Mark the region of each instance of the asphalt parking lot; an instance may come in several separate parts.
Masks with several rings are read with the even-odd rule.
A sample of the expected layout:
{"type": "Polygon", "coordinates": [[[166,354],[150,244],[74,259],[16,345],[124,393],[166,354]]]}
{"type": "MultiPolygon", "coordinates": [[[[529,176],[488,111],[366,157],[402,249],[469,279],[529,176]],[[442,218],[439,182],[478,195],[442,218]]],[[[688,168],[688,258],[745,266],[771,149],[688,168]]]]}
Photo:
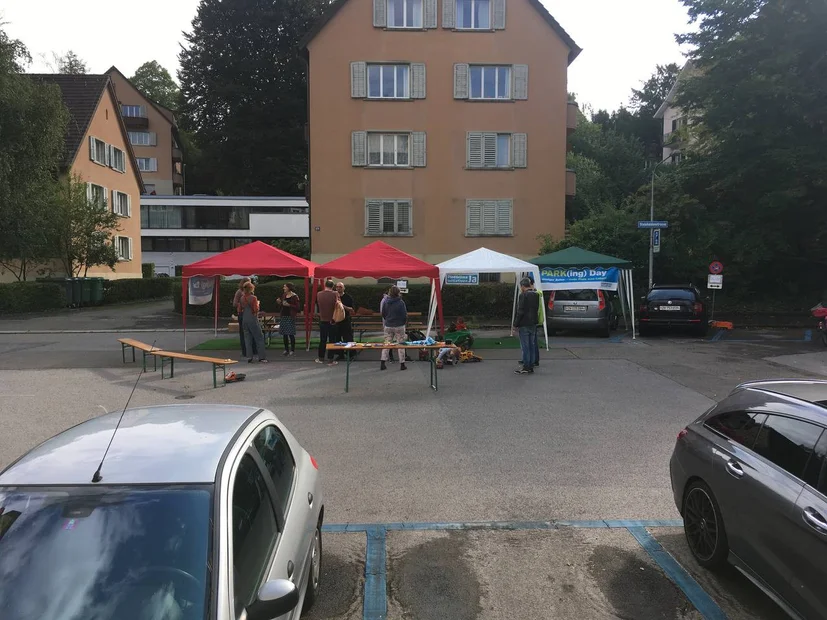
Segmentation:
{"type": "MultiPolygon", "coordinates": [[[[427,388],[428,365],[414,362],[407,372],[378,372],[378,360],[359,361],[353,365],[350,394],[344,394],[344,368],[317,366],[308,354],[292,361],[236,367],[249,375],[245,382],[213,390],[209,368],[192,364],[176,365],[176,378],[162,381],[158,372],[142,376],[130,406],[176,402],[260,405],[274,410],[320,464],[326,496],[324,594],[309,619],[362,619],[627,618],[782,618],[775,606],[734,569],[715,576],[695,565],[684,542],[669,483],[668,460],[678,431],[741,381],[760,378],[827,375],[824,347],[805,339],[802,329],[778,337],[693,340],[676,335],[635,341],[564,334],[555,340],[534,377],[513,375],[514,351],[484,352],[485,362],[441,370],[438,394],[427,388]]],[[[122,364],[118,336],[156,339],[158,346],[180,348],[182,333],[136,333],[0,334],[0,467],[42,440],[82,420],[123,407],[136,380],[137,367],[122,364]]],[[[189,335],[192,343],[212,336],[202,332],[189,335]]]]}

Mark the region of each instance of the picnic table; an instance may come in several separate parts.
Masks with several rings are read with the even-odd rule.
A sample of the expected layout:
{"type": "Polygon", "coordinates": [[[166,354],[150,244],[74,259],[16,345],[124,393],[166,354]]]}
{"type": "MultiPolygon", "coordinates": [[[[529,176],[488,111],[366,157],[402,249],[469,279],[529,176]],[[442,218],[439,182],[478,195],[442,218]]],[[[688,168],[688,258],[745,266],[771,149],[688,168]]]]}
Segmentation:
{"type": "MultiPolygon", "coordinates": [[[[436,343],[432,345],[402,345],[387,343],[358,343],[349,343],[348,345],[332,344],[327,344],[326,351],[344,352],[346,359],[346,376],[345,393],[349,392],[349,372],[352,359],[351,352],[361,352],[369,350],[376,350],[380,351],[384,349],[393,350],[424,350],[428,351],[428,359],[430,367],[430,374],[429,385],[434,391],[438,391],[438,375],[436,365],[436,356],[441,348],[448,346],[444,343],[436,343]]],[[[404,353],[401,357],[404,361],[404,353]]]]}
{"type": "MultiPolygon", "coordinates": [[[[383,320],[378,312],[373,314],[358,314],[352,315],[351,320],[354,333],[358,333],[359,341],[362,341],[364,333],[373,331],[383,333],[383,320]]],[[[409,330],[415,329],[420,330],[425,328],[422,318],[422,312],[408,312],[408,320],[405,327],[409,330]]]]}

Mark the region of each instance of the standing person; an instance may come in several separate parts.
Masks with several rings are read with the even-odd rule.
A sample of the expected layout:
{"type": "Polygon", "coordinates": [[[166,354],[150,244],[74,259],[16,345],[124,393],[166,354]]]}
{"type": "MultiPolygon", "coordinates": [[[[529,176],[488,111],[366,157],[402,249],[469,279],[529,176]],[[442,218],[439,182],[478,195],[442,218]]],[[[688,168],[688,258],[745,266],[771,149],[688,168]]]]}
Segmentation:
{"type": "Polygon", "coordinates": [[[537,337],[537,329],[539,306],[539,297],[531,287],[531,281],[527,278],[523,278],[520,282],[520,288],[521,292],[518,299],[518,304],[513,327],[518,328],[522,355],[522,364],[514,373],[521,374],[534,374],[534,356],[537,337]]]}
{"type": "MultiPolygon", "coordinates": [[[[380,315],[382,315],[384,306],[389,296],[390,288],[383,295],[383,297],[380,303],[380,307],[379,309],[380,315]]],[[[388,353],[388,361],[394,364],[395,360],[393,351],[389,350],[388,353]]],[[[383,327],[383,331],[387,326],[385,322],[384,315],[382,319],[383,327]]]]}
{"type": "MultiPolygon", "coordinates": [[[[345,286],[343,282],[338,282],[335,288],[340,300],[344,306],[345,312],[345,319],[337,325],[338,331],[337,337],[340,342],[354,342],[352,316],[355,311],[355,304],[351,295],[345,292],[345,286]]],[[[344,351],[340,351],[337,357],[337,361],[343,361],[345,357],[344,351]]]]}
{"type": "MultiPolygon", "coordinates": [[[[260,309],[260,305],[258,299],[254,294],[255,286],[249,281],[243,285],[243,292],[238,307],[238,312],[240,325],[243,329],[246,345],[246,350],[249,352],[258,351],[258,361],[262,363],[266,363],[264,338],[258,318],[258,314],[260,309]]],[[[248,359],[248,363],[253,363],[256,353],[252,353],[248,359]]]]}
{"type": "Polygon", "coordinates": [[[537,294],[539,303],[538,308],[538,316],[537,329],[535,337],[534,360],[533,367],[539,366],[540,337],[543,332],[543,326],[545,322],[544,299],[542,291],[537,289],[533,275],[530,273],[528,277],[531,283],[532,290],[537,294]]]}
{"type": "Polygon", "coordinates": [[[296,320],[300,305],[299,297],[295,292],[294,284],[288,282],[283,285],[283,296],[277,299],[277,304],[281,307],[279,328],[279,332],[283,339],[284,349],[283,356],[291,356],[295,354],[296,320]]]}
{"type": "MultiPolygon", "coordinates": [[[[333,322],[334,309],[339,298],[334,289],[334,284],[333,280],[329,279],[325,281],[325,290],[318,293],[317,302],[319,313],[319,323],[320,339],[316,363],[323,364],[325,359],[326,348],[328,341],[335,342],[335,325],[333,322]]],[[[334,351],[327,352],[328,365],[335,365],[339,362],[334,361],[334,351]]]]}
{"type": "MultiPolygon", "coordinates": [[[[407,318],[407,309],[405,303],[401,298],[400,289],[396,286],[391,286],[388,297],[382,303],[382,313],[386,343],[403,344],[407,338],[406,328],[407,318]]],[[[380,370],[386,370],[386,364],[388,357],[389,349],[382,349],[381,358],[380,370]]],[[[404,349],[400,349],[400,370],[406,370],[405,357],[404,349]]]]}
{"type": "MultiPolygon", "coordinates": [[[[238,313],[238,326],[242,357],[247,357],[247,350],[245,340],[244,331],[242,326],[241,315],[238,310],[242,295],[244,294],[244,285],[251,282],[250,278],[244,278],[239,281],[238,288],[233,299],[232,304],[234,311],[238,313]]],[[[251,358],[257,354],[256,344],[254,340],[251,358]]]]}

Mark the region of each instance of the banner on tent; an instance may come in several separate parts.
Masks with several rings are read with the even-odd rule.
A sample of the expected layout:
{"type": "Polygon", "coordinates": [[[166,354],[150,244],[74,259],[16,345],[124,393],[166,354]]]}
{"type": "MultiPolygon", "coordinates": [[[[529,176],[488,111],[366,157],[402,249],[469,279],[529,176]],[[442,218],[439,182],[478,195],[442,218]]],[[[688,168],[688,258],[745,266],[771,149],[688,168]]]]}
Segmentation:
{"type": "Polygon", "coordinates": [[[453,274],[446,274],[446,284],[451,285],[479,285],[479,274],[473,273],[466,273],[464,274],[457,273],[453,274]]]}
{"type": "Polygon", "coordinates": [[[617,291],[619,282],[619,269],[615,267],[609,268],[547,268],[541,268],[541,282],[543,290],[599,289],[617,291]]]}
{"type": "Polygon", "coordinates": [[[189,305],[203,305],[208,303],[213,299],[214,287],[214,278],[210,277],[191,277],[189,280],[189,305]]]}

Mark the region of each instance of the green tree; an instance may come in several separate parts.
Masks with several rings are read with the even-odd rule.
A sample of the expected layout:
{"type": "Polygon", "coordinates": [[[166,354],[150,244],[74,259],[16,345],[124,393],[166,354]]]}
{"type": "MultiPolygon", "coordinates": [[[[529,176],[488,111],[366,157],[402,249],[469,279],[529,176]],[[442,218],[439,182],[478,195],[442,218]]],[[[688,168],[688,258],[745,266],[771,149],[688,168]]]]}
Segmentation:
{"type": "Polygon", "coordinates": [[[70,49],[66,54],[59,56],[55,54],[54,57],[57,73],[64,74],[69,74],[76,75],[88,73],[88,68],[85,62],[77,56],[75,52],[70,49]]]}
{"type": "Polygon", "coordinates": [[[114,268],[118,261],[118,255],[114,237],[120,223],[120,217],[110,210],[105,196],[90,196],[87,184],[79,177],[72,175],[62,180],[53,198],[52,227],[51,231],[57,251],[66,273],[75,276],[86,275],[90,267],[102,265],[114,268]]]}
{"type": "Polygon", "coordinates": [[[0,26],[0,266],[9,271],[20,281],[26,280],[31,266],[54,257],[54,251],[43,222],[49,220],[49,199],[62,160],[68,114],[57,86],[40,84],[22,73],[30,58],[26,49],[19,41],[10,39],[0,26]]]}
{"type": "Polygon", "coordinates": [[[309,260],[310,258],[310,247],[308,239],[284,238],[273,241],[270,245],[294,255],[295,256],[309,260]]]}
{"type": "Polygon", "coordinates": [[[152,60],[141,65],[130,79],[133,85],[151,100],[173,111],[178,109],[180,101],[180,89],[168,71],[156,61],[152,60]]]}
{"type": "Polygon", "coordinates": [[[196,192],[258,195],[291,195],[298,192],[307,170],[307,148],[305,140],[307,101],[304,63],[295,51],[300,40],[320,16],[327,3],[323,0],[202,0],[190,33],[185,34],[188,45],[180,54],[180,77],[183,105],[181,111],[181,126],[192,133],[204,157],[187,168],[189,189],[196,192]]]}

